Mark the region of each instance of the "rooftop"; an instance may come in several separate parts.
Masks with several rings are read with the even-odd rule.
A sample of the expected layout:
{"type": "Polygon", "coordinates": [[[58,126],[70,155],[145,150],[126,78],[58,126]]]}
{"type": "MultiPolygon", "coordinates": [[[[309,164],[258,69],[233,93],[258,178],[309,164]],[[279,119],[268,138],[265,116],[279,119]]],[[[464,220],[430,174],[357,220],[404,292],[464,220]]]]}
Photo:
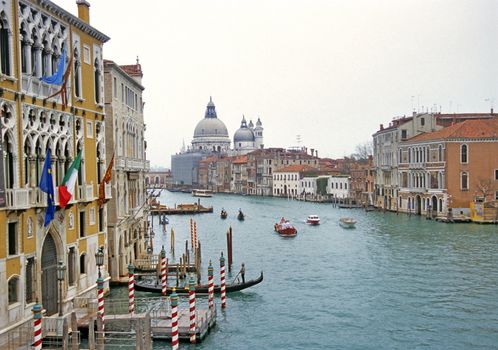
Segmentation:
{"type": "Polygon", "coordinates": [[[498,121],[497,117],[492,119],[477,119],[467,120],[442,129],[434,132],[420,134],[409,139],[408,142],[416,142],[432,140],[449,139],[459,139],[463,138],[474,139],[494,139],[498,138],[498,121]]]}

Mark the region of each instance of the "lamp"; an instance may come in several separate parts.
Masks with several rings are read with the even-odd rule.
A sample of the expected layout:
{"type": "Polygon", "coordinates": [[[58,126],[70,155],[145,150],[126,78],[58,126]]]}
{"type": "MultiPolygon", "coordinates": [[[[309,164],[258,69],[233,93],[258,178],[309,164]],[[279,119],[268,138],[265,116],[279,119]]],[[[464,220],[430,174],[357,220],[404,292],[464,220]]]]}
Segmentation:
{"type": "Polygon", "coordinates": [[[103,266],[104,262],[104,254],[103,249],[104,248],[100,247],[95,254],[96,264],[98,267],[98,273],[99,279],[101,276],[101,266],[103,266]]]}
{"type": "Polygon", "coordinates": [[[59,262],[57,266],[57,279],[59,283],[59,316],[62,316],[62,306],[63,302],[62,289],[62,285],[65,278],[65,275],[66,267],[61,259],[59,262]]]}

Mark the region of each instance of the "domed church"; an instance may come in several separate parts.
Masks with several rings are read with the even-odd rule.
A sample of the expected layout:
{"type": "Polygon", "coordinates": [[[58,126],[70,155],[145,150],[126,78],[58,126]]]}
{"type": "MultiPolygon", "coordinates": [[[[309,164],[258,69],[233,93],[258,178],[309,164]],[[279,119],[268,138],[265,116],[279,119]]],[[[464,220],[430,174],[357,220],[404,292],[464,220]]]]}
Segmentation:
{"type": "Polygon", "coordinates": [[[217,118],[216,109],[211,97],[207,106],[204,118],[197,125],[194,131],[194,134],[192,142],[192,150],[195,151],[208,152],[227,153],[230,148],[230,138],[226,126],[221,120],[217,118]]]}
{"type": "Polygon", "coordinates": [[[259,118],[256,124],[257,125],[256,129],[255,129],[251,120],[248,126],[244,116],[243,115],[240,128],[235,132],[233,142],[234,140],[234,150],[236,154],[245,154],[257,149],[261,148],[263,144],[262,133],[263,130],[261,122],[259,118]]]}

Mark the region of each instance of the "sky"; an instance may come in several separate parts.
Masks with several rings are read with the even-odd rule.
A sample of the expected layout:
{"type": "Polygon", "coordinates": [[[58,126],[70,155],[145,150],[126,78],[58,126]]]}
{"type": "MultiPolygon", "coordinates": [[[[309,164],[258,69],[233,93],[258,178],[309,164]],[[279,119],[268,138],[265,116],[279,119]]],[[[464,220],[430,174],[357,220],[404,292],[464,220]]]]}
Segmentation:
{"type": "MultiPolygon", "coordinates": [[[[231,138],[240,125],[242,115],[254,122],[260,117],[264,128],[264,142],[267,147],[304,146],[317,149],[320,157],[339,158],[353,153],[356,145],[369,141],[382,122],[385,126],[395,117],[412,114],[413,110],[436,110],[444,113],[467,112],[488,112],[492,105],[498,110],[498,0],[474,0],[465,1],[393,0],[165,0],[89,0],[91,25],[112,38],[104,47],[104,57],[120,64],[134,64],[138,55],[143,72],[147,154],[152,166],[170,166],[170,156],[180,150],[183,142],[190,144],[195,126],[203,117],[210,95],[216,106],[218,117],[226,124],[231,138]]],[[[76,0],[53,0],[59,5],[73,14],[77,13],[76,0]]]]}

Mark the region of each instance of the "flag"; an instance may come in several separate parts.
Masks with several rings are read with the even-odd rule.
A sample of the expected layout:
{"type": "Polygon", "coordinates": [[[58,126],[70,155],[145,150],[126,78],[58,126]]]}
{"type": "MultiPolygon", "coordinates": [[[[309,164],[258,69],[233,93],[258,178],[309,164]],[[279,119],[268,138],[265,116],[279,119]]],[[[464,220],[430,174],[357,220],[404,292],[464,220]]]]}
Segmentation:
{"type": "Polygon", "coordinates": [[[67,204],[74,196],[75,186],[78,176],[78,172],[80,167],[81,161],[81,150],[77,156],[68,169],[64,178],[61,186],[59,186],[59,204],[61,208],[66,208],[67,204]]]}
{"type": "Polygon", "coordinates": [[[51,163],[51,152],[50,147],[47,151],[46,158],[44,163],[43,170],[39,185],[40,189],[47,194],[47,207],[45,217],[44,225],[46,228],[54,218],[55,212],[54,191],[52,174],[51,163]]]}
{"type": "Polygon", "coordinates": [[[44,76],[40,78],[40,80],[49,84],[58,85],[62,85],[64,80],[64,72],[66,60],[66,52],[65,48],[63,48],[59,61],[57,68],[57,71],[51,76],[46,77],[44,76]]]}
{"type": "Polygon", "coordinates": [[[105,174],[99,185],[99,195],[98,202],[99,206],[102,206],[105,202],[105,184],[109,183],[111,179],[112,175],[112,169],[114,161],[114,153],[112,157],[105,174]]]}
{"type": "MultiPolygon", "coordinates": [[[[68,68],[63,73],[63,69],[58,69],[57,73],[62,72],[62,76],[61,81],[58,85],[61,85],[61,87],[58,91],[51,95],[46,98],[47,99],[48,99],[60,94],[61,96],[63,109],[66,108],[67,104],[67,89],[66,89],[69,76],[71,69],[70,69],[72,62],[73,58],[72,54],[68,63],[68,68]]],[[[63,57],[65,57],[65,49],[63,49],[64,55],[63,57]]],[[[61,60],[62,62],[62,57],[61,60]]],[[[60,66],[60,61],[59,64],[60,66]]]]}

